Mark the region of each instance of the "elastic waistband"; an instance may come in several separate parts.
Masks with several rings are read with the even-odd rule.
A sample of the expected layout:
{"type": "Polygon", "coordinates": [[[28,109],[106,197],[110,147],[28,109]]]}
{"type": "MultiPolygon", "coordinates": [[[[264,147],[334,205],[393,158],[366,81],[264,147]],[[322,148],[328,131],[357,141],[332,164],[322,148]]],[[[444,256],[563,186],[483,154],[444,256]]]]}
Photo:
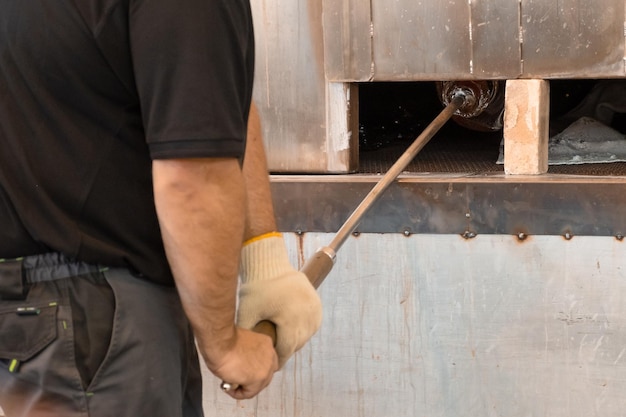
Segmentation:
{"type": "Polygon", "coordinates": [[[15,298],[20,299],[24,294],[24,285],[42,282],[58,280],[84,274],[92,273],[106,270],[106,268],[74,260],[59,253],[47,253],[43,254],[12,259],[0,259],[0,298],[11,299],[15,298]]]}
{"type": "Polygon", "coordinates": [[[30,256],[22,258],[22,272],[26,283],[34,283],[57,280],[88,273],[97,272],[105,268],[71,259],[60,253],[49,253],[45,254],[30,256]]]}

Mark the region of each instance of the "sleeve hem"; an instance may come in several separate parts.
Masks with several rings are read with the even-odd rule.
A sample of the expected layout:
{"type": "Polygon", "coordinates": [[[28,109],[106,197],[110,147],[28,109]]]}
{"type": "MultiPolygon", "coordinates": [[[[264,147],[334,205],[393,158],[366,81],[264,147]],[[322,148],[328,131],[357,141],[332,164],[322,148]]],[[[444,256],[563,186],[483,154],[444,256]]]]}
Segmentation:
{"type": "Polygon", "coordinates": [[[149,145],[150,155],[152,159],[200,158],[209,157],[223,158],[224,157],[243,158],[245,150],[245,141],[230,139],[212,139],[210,140],[180,140],[167,142],[151,143],[149,145]]]}

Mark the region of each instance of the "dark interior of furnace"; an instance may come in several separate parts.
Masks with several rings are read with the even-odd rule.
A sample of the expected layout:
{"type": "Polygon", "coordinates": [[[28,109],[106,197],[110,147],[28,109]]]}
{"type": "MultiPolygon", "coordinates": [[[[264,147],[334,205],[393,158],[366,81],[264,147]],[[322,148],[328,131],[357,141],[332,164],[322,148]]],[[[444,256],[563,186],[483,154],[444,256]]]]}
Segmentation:
{"type": "MultiPolygon", "coordinates": [[[[444,107],[436,82],[376,82],[359,84],[359,129],[360,173],[383,173],[444,107]]],[[[550,80],[550,147],[562,147],[573,139],[578,147],[584,140],[586,148],[607,150],[607,159],[621,153],[626,160],[626,81],[622,80],[550,80]],[[582,127],[593,130],[580,137],[582,119],[588,123],[582,127]],[[590,141],[585,138],[590,135],[595,139],[590,141]],[[611,137],[602,139],[608,133],[611,137]]],[[[468,128],[467,124],[457,118],[449,121],[435,136],[406,169],[411,172],[459,172],[480,173],[503,172],[503,165],[497,161],[502,157],[503,129],[493,130],[468,128]]],[[[587,158],[585,165],[578,163],[575,156],[567,155],[572,162],[554,161],[549,172],[597,175],[623,175],[626,171],[626,164],[617,157],[616,161],[587,158]]]]}

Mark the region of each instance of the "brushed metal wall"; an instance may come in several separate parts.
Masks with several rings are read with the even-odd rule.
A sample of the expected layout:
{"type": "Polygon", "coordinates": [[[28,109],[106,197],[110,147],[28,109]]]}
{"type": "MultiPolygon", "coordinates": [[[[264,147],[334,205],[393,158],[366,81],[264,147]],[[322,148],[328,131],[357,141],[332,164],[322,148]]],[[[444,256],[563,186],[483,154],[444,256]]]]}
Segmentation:
{"type": "Polygon", "coordinates": [[[623,0],[599,0],[591,2],[576,0],[464,0],[430,1],[399,0],[391,2],[386,0],[354,0],[341,2],[324,0],[325,34],[333,34],[339,41],[326,43],[326,72],[329,79],[348,81],[436,80],[477,78],[490,79],[537,78],[589,78],[620,77],[625,75],[624,57],[625,45],[624,27],[625,9],[623,0]]]}
{"type": "Polygon", "coordinates": [[[322,10],[319,2],[311,0],[292,1],[260,0],[251,2],[255,26],[256,40],[256,65],[254,99],[262,119],[269,166],[275,172],[295,171],[316,172],[328,171],[328,155],[326,151],[329,141],[326,134],[326,83],[323,66],[322,10]]]}
{"type": "MultiPolygon", "coordinates": [[[[469,238],[486,234],[517,236],[521,239],[536,235],[571,236],[605,236],[623,239],[626,235],[626,195],[624,191],[625,176],[589,176],[547,175],[524,177],[495,174],[490,175],[454,174],[419,174],[404,174],[381,194],[378,200],[362,218],[355,230],[360,233],[443,234],[463,235],[469,238]]],[[[293,176],[280,175],[272,177],[272,190],[279,231],[306,233],[313,232],[334,233],[342,226],[380,179],[380,176],[364,175],[336,176],[293,176]]]]}
{"type": "MultiPolygon", "coordinates": [[[[364,234],[349,239],[338,254],[337,265],[319,289],[326,313],[320,332],[276,377],[269,388],[255,400],[236,402],[219,391],[219,380],[206,375],[205,406],[207,414],[240,417],[497,417],[577,417],[626,415],[626,273],[624,266],[625,243],[610,237],[576,237],[568,241],[558,236],[536,236],[521,242],[513,236],[481,235],[468,241],[457,235],[364,234]]],[[[332,239],[331,234],[286,235],[294,265],[332,239]]]]}

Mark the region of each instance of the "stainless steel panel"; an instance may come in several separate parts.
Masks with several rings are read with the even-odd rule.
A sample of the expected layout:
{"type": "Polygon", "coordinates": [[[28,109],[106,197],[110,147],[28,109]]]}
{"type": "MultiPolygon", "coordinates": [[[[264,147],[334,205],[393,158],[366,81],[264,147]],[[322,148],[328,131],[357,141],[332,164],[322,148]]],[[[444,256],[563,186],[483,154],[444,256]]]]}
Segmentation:
{"type": "Polygon", "coordinates": [[[322,9],[319,0],[298,0],[283,2],[260,0],[252,2],[256,36],[256,69],[254,99],[258,106],[263,123],[269,168],[276,172],[327,172],[328,164],[326,125],[326,84],[323,61],[322,9]]]}
{"type": "Polygon", "coordinates": [[[458,73],[470,73],[471,52],[470,31],[470,7],[467,0],[422,1],[406,0],[401,1],[371,0],[374,34],[374,43],[373,48],[375,80],[410,80],[418,78],[427,79],[434,75],[455,77],[458,73]]]}
{"type": "MultiPolygon", "coordinates": [[[[608,236],[623,238],[626,234],[626,196],[623,192],[624,177],[604,178],[556,176],[542,176],[524,180],[502,175],[480,176],[455,174],[446,176],[405,176],[391,185],[365,215],[356,230],[361,233],[440,234],[455,234],[470,237],[486,234],[509,234],[526,238],[533,235],[608,236]]],[[[368,176],[294,177],[277,176],[273,179],[272,186],[279,229],[286,232],[336,232],[381,177],[373,175],[368,176]]]]}
{"type": "MultiPolygon", "coordinates": [[[[476,78],[588,78],[621,77],[625,75],[625,38],[624,34],[625,8],[623,0],[604,0],[589,2],[578,0],[420,0],[371,0],[371,12],[373,31],[373,80],[381,81],[463,79],[476,78]]],[[[367,29],[367,3],[358,2],[360,20],[355,18],[354,4],[349,2],[333,2],[325,0],[332,12],[332,18],[326,19],[326,40],[327,72],[330,79],[361,81],[367,68],[365,48],[367,37],[364,29],[359,32],[353,28],[360,23],[367,29]],[[342,37],[340,42],[334,41],[341,30],[347,36],[346,25],[354,37],[351,42],[342,37]],[[358,70],[349,66],[358,63],[358,70]]]]}
{"type": "Polygon", "coordinates": [[[508,78],[515,78],[522,72],[519,32],[520,11],[519,0],[471,0],[471,9],[472,51],[472,68],[471,73],[477,78],[489,79],[508,78]]]}
{"type": "Polygon", "coordinates": [[[523,40],[522,55],[525,77],[550,78],[624,76],[624,30],[625,2],[621,0],[597,0],[593,1],[569,0],[550,1],[544,0],[522,0],[522,16],[523,40]]]}
{"type": "Polygon", "coordinates": [[[323,0],[323,14],[325,33],[325,63],[327,77],[334,81],[350,80],[359,81],[369,81],[372,76],[372,56],[371,15],[370,0],[323,0]]]}
{"type": "MultiPolygon", "coordinates": [[[[484,235],[468,241],[453,235],[415,235],[408,238],[398,235],[364,234],[348,240],[338,253],[336,266],[319,290],[325,310],[321,331],[275,377],[270,387],[255,400],[236,402],[218,390],[219,380],[207,375],[204,395],[207,414],[240,417],[405,417],[428,416],[448,417],[545,416],[555,417],[626,416],[626,302],[626,272],[624,257],[625,243],[608,237],[582,237],[568,241],[556,236],[538,236],[521,243],[512,236],[484,235]]],[[[313,234],[302,237],[290,234],[286,237],[294,265],[331,239],[327,234],[313,234]]]]}

